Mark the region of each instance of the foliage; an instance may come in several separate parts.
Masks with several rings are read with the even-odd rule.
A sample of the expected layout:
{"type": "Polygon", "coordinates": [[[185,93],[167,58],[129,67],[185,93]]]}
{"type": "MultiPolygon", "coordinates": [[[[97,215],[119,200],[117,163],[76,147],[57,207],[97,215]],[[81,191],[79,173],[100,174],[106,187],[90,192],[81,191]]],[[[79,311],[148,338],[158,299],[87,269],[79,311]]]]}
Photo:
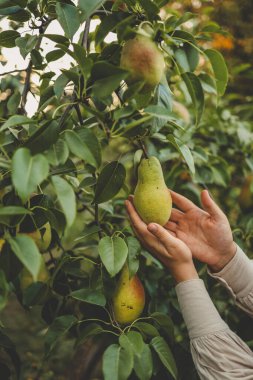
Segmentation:
{"type": "MultiPolygon", "coordinates": [[[[227,85],[228,75],[224,57],[212,47],[213,33],[224,35],[219,25],[204,20],[195,13],[176,11],[172,5],[163,0],[90,1],[70,1],[0,0],[0,16],[9,20],[11,29],[0,32],[0,47],[10,49],[17,46],[22,56],[28,58],[28,66],[14,75],[6,74],[1,81],[0,130],[0,190],[1,194],[0,223],[1,238],[5,240],[0,257],[1,309],[6,306],[9,292],[14,292],[22,305],[28,309],[38,305],[42,317],[48,327],[45,337],[45,358],[57,349],[60,339],[68,334],[79,346],[93,337],[96,345],[106,335],[107,347],[103,356],[103,378],[120,379],[197,378],[190,356],[186,333],[175,295],[172,278],[150,254],[140,247],[131,230],[124,211],[124,200],[132,192],[136,182],[136,168],[143,154],[154,155],[162,161],[167,185],[199,203],[200,190],[207,186],[229,216],[237,240],[252,257],[252,218],[249,210],[242,212],[237,202],[244,176],[253,172],[253,128],[248,116],[250,111],[245,107],[238,108],[239,117],[226,99],[222,99],[227,85]],[[167,68],[157,88],[147,89],[142,82],[126,85],[128,72],[120,67],[120,57],[122,45],[137,34],[149,36],[164,54],[167,68]],[[120,270],[127,260],[132,275],[137,272],[145,285],[147,300],[143,316],[128,326],[118,326],[111,312],[111,301],[120,270]],[[21,233],[20,225],[25,224],[37,230],[48,222],[51,226],[53,236],[47,253],[40,254],[32,238],[21,233]],[[36,280],[42,258],[46,263],[51,275],[47,283],[35,282],[22,292],[19,277],[24,265],[36,280]],[[71,58],[71,66],[67,69],[62,67],[59,76],[50,70],[50,63],[67,56],[71,58]],[[38,102],[38,109],[28,117],[27,101],[30,92],[38,102]],[[61,34],[47,33],[47,28],[57,20],[63,29],[61,34]],[[54,49],[46,54],[44,40],[54,42],[54,49]],[[95,19],[97,23],[96,31],[90,33],[90,25],[95,19]],[[24,24],[26,28],[25,34],[19,31],[24,24]],[[112,31],[113,40],[107,39],[112,31]]],[[[245,335],[246,325],[239,311],[235,311],[222,290],[205,277],[203,266],[198,269],[215,297],[217,306],[225,319],[245,338],[253,340],[253,336],[245,335]]],[[[20,364],[14,347],[6,335],[3,327],[0,336],[0,346],[12,360],[0,365],[7,377],[15,369],[19,373],[20,364]]]]}

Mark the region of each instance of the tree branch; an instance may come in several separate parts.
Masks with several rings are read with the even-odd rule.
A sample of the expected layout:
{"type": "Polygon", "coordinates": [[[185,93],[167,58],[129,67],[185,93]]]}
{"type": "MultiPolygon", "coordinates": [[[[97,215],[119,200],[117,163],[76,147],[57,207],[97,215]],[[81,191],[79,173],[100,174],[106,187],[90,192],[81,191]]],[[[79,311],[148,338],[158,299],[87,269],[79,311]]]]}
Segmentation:
{"type": "Polygon", "coordinates": [[[88,49],[88,40],[89,32],[90,28],[91,18],[87,18],[85,25],[84,31],[81,43],[83,47],[84,47],[87,52],[88,49]]]}
{"type": "Polygon", "coordinates": [[[138,143],[143,152],[145,158],[147,159],[149,158],[148,155],[146,148],[142,140],[140,139],[139,138],[138,143]]]}
{"type": "Polygon", "coordinates": [[[0,76],[3,76],[11,74],[16,72],[16,73],[25,71],[28,69],[24,68],[22,69],[15,69],[7,72],[1,73],[0,72],[0,76]]]}

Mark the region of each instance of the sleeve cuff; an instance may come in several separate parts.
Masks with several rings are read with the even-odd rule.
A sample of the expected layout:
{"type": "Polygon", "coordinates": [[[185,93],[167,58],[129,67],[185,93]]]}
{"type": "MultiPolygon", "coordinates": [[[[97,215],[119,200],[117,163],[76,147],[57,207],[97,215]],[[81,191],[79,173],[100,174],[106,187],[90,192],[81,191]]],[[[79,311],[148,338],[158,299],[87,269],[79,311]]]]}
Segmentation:
{"type": "Polygon", "coordinates": [[[253,290],[253,263],[246,255],[237,244],[237,250],[235,255],[229,263],[219,272],[212,273],[208,267],[208,274],[212,277],[216,279],[227,287],[230,292],[237,298],[243,298],[248,296],[253,290]]]}
{"type": "Polygon", "coordinates": [[[175,288],[182,313],[191,339],[228,329],[227,324],[223,321],[215,307],[205,287],[204,282],[200,279],[194,279],[179,283],[175,288]]]}

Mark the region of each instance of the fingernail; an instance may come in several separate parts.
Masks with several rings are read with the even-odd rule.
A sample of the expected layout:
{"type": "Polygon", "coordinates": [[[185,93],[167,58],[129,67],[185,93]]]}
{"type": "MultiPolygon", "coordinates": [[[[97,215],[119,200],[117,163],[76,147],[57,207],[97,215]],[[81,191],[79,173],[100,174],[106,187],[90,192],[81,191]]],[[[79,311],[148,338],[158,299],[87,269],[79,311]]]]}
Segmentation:
{"type": "Polygon", "coordinates": [[[149,224],[148,226],[148,230],[152,232],[156,232],[158,227],[157,226],[156,224],[149,224]]]}

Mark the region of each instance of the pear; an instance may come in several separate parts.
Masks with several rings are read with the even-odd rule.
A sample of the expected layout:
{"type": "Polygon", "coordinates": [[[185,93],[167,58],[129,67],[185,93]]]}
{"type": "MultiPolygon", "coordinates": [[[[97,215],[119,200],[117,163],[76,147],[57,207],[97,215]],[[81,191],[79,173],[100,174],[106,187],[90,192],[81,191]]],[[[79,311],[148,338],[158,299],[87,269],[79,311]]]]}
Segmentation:
{"type": "Polygon", "coordinates": [[[133,83],[137,81],[144,81],[148,88],[152,88],[156,86],[160,81],[164,72],[165,64],[164,58],[162,52],[158,48],[156,44],[149,38],[144,36],[136,36],[136,37],[127,41],[123,47],[121,55],[121,59],[120,64],[122,68],[127,70],[131,73],[128,82],[129,83],[133,83]]]}
{"type": "Polygon", "coordinates": [[[138,182],[134,194],[134,205],[138,213],[142,219],[146,224],[153,222],[157,223],[163,226],[169,220],[172,207],[172,201],[170,193],[165,183],[160,162],[156,157],[149,157],[151,158],[141,160],[138,170],[138,182]]]}
{"type": "Polygon", "coordinates": [[[252,208],[253,208],[253,193],[251,190],[251,189],[253,185],[253,174],[247,176],[244,182],[238,199],[239,203],[240,206],[242,210],[246,211],[252,208]]]}
{"type": "Polygon", "coordinates": [[[113,309],[115,320],[120,324],[127,324],[132,322],[138,318],[141,314],[144,308],[145,304],[145,292],[142,284],[140,280],[136,274],[130,280],[129,275],[129,270],[127,265],[125,265],[121,273],[118,284],[117,283],[117,288],[113,297],[113,309]]]}
{"type": "Polygon", "coordinates": [[[0,238],[0,254],[1,252],[3,247],[5,243],[5,240],[2,238],[0,238]]]}
{"type": "MultiPolygon", "coordinates": [[[[25,268],[23,268],[20,274],[20,287],[23,292],[26,288],[28,288],[33,282],[34,284],[34,280],[30,272],[25,268]]],[[[43,259],[42,258],[40,268],[37,280],[39,282],[43,282],[43,283],[47,282],[50,277],[49,271],[48,270],[43,259]]]]}

